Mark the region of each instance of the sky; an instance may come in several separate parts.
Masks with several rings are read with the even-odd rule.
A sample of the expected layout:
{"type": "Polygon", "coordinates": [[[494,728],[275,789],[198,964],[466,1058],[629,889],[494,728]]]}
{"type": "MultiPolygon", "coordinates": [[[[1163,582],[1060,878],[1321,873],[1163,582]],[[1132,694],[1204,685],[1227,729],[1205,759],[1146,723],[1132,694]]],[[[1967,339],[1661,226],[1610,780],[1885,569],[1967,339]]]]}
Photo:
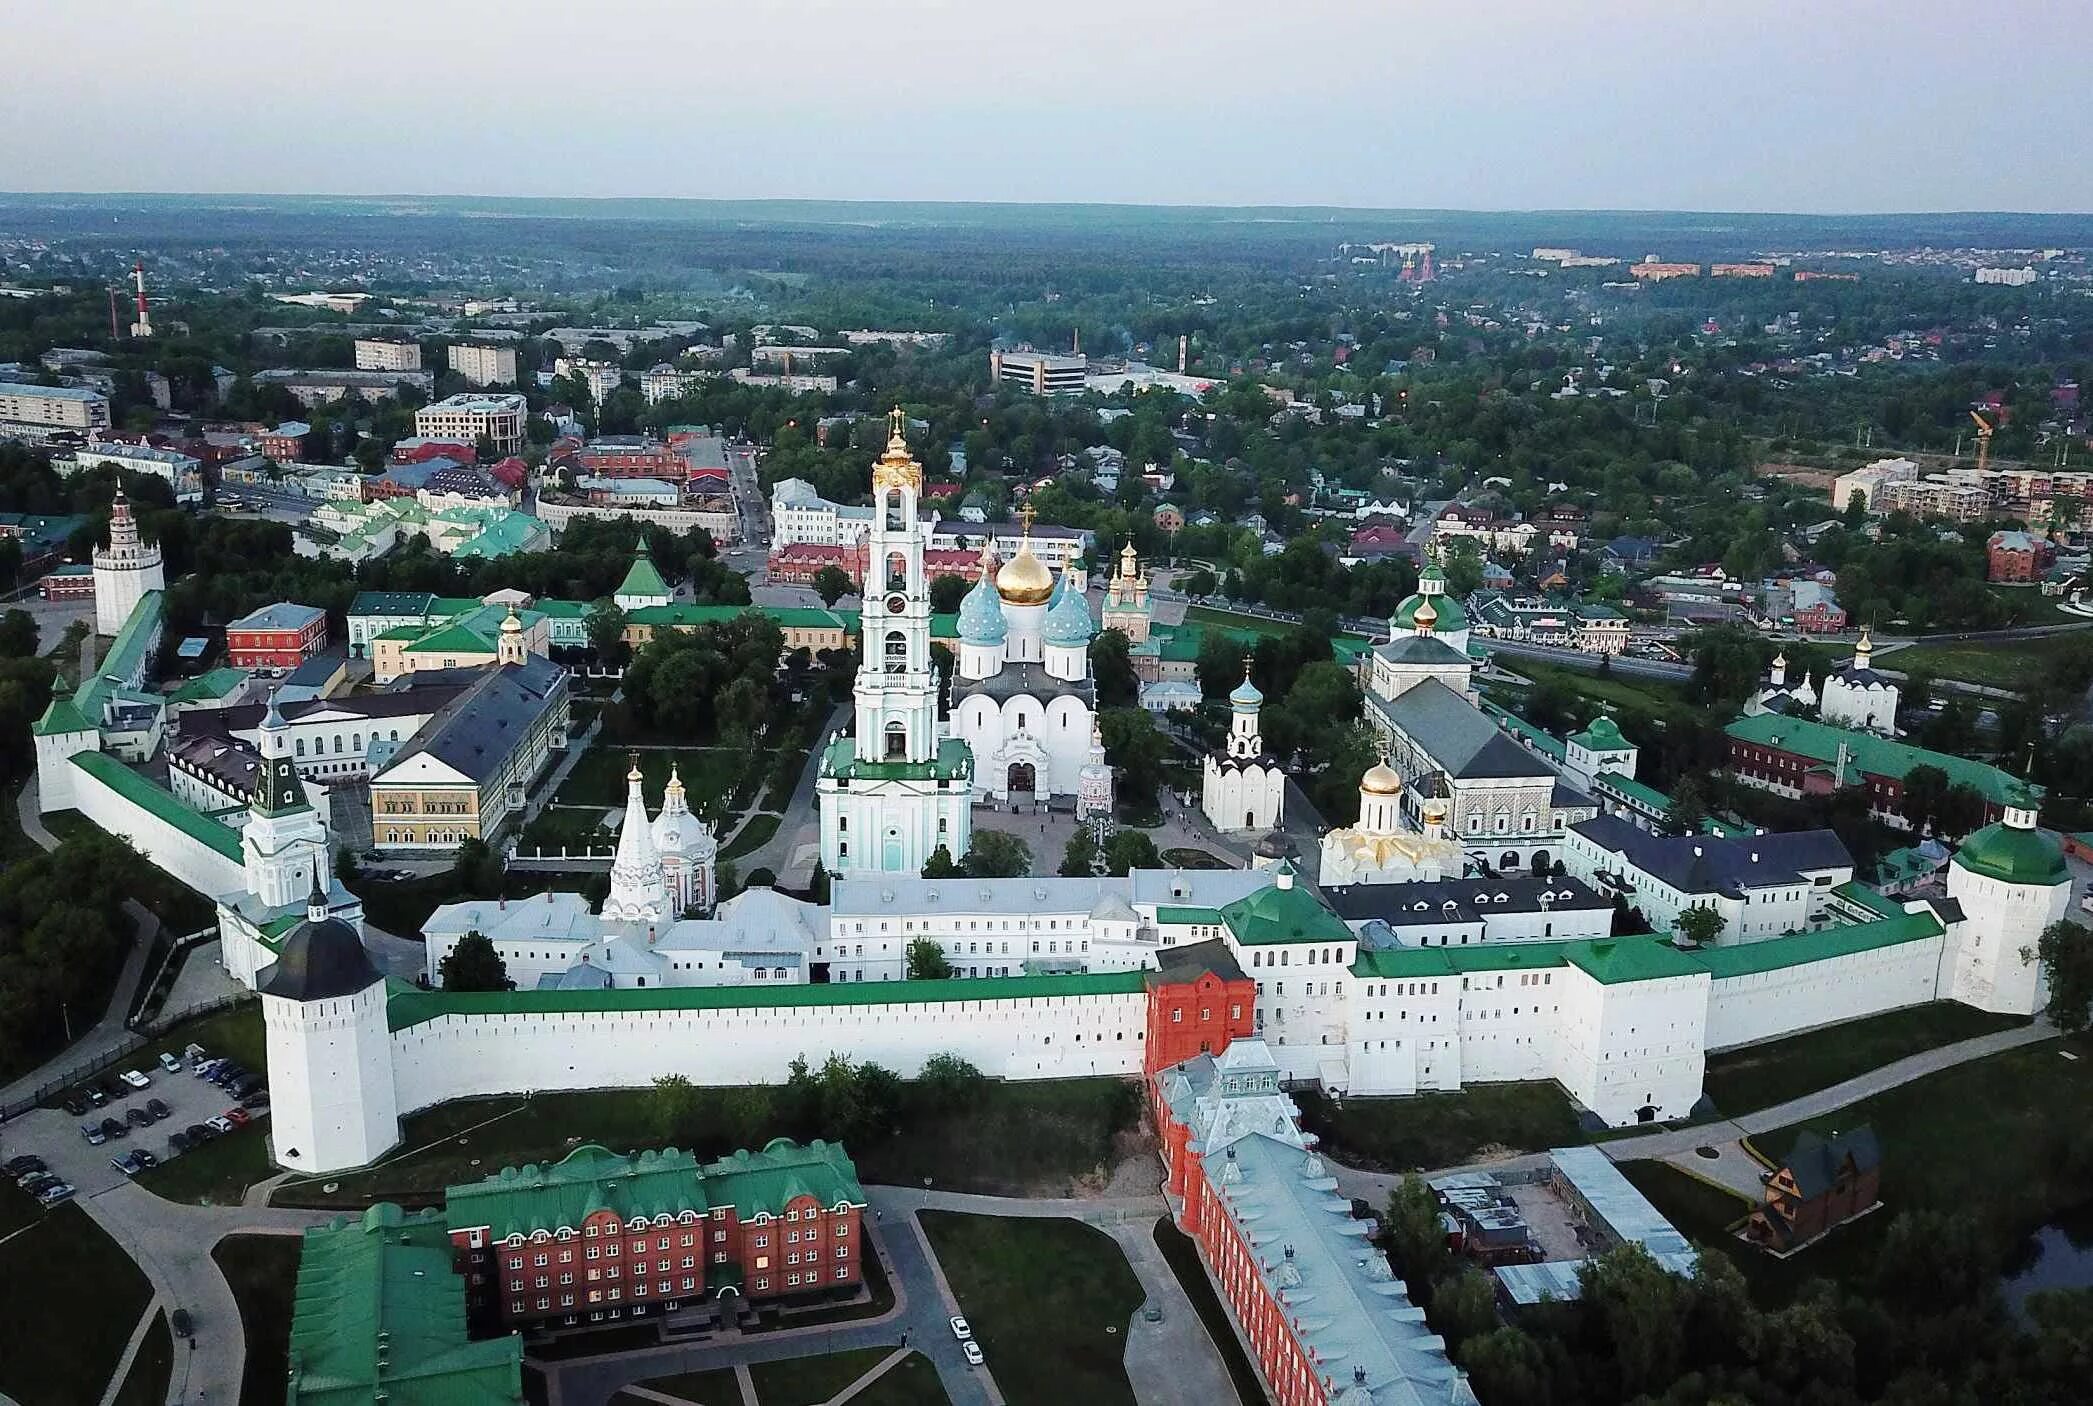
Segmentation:
{"type": "Polygon", "coordinates": [[[0,190],[964,200],[1489,209],[1561,208],[1827,212],[1978,210],[2093,212],[2093,90],[2082,65],[2093,44],[2093,6],[2068,0],[1762,0],[1459,0],[1426,7],[1399,0],[520,0],[273,0],[0,0],[0,32],[16,56],[0,89],[0,190]]]}

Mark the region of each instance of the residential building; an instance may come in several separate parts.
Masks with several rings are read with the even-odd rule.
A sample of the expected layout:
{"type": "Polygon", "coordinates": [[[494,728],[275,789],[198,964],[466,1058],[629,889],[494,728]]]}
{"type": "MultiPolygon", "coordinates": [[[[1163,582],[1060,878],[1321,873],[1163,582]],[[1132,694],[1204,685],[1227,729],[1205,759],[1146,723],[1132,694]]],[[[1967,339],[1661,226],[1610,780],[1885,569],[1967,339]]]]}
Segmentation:
{"type": "Polygon", "coordinates": [[[484,672],[372,776],[370,783],[374,843],[384,849],[449,851],[468,838],[493,841],[511,816],[523,809],[530,787],[568,741],[569,681],[566,670],[544,658],[525,653],[519,640],[495,667],[484,672]]]}
{"type": "Polygon", "coordinates": [[[717,379],[720,373],[716,370],[698,369],[681,369],[662,362],[640,375],[640,387],[644,400],[650,405],[682,397],[708,381],[717,379]]]}
{"type": "Polygon", "coordinates": [[[1744,1231],[1748,1240],[1778,1253],[1787,1254],[1819,1238],[1842,1223],[1875,1208],[1880,1203],[1881,1145],[1869,1124],[1836,1133],[1827,1138],[1807,1129],[1800,1134],[1785,1158],[1765,1180],[1763,1205],[1751,1214],[1744,1231]]]}
{"type": "Polygon", "coordinates": [[[2054,547],[2045,539],[2040,539],[2025,531],[2004,530],[1992,534],[1987,543],[1987,579],[1995,583],[2026,584],[2039,581],[2054,556],[2054,547]]]}
{"type": "Polygon", "coordinates": [[[306,437],[311,434],[312,428],[309,423],[300,421],[286,421],[256,436],[256,449],[266,458],[278,464],[292,464],[304,459],[306,437]]]}
{"type": "Polygon", "coordinates": [[[447,354],[449,367],[463,376],[469,384],[478,387],[513,385],[518,381],[517,353],[513,346],[499,346],[470,342],[458,342],[450,345],[447,354]]]}
{"type": "Polygon", "coordinates": [[[2031,284],[2037,280],[2038,274],[2030,265],[2017,268],[2001,267],[1980,267],[1974,272],[1973,281],[1978,284],[2019,287],[2031,284]]]}
{"type": "Polygon", "coordinates": [[[557,1163],[508,1168],[482,1181],[448,1187],[444,1212],[457,1269],[466,1279],[469,1317],[486,1332],[663,1315],[708,1302],[725,1287],[753,1302],[852,1291],[862,1282],[862,1213],[869,1202],[843,1147],[818,1140],[804,1146],[779,1137],[757,1152],[743,1150],[708,1164],[675,1147],[621,1155],[592,1144],[576,1148],[557,1163]]]}
{"type": "Polygon", "coordinates": [[[41,444],[61,435],[86,435],[111,425],[109,399],[101,392],[81,387],[47,387],[24,382],[0,381],[0,439],[15,439],[41,444]]]}
{"type": "Polygon", "coordinates": [[[1702,270],[1698,263],[1662,262],[1651,254],[1642,261],[1629,266],[1630,275],[1640,282],[1658,282],[1681,277],[1697,277],[1702,270]]]}
{"type": "Polygon", "coordinates": [[[318,653],[326,646],[326,612],[317,607],[290,602],[279,602],[260,608],[228,624],[226,634],[228,662],[234,668],[292,670],[318,653]]]}
{"type": "Polygon", "coordinates": [[[515,394],[465,394],[450,396],[415,412],[416,433],[428,437],[461,437],[465,442],[477,444],[482,435],[491,441],[498,456],[523,452],[528,406],[523,396],[515,394]]]}
{"type": "Polygon", "coordinates": [[[354,364],[358,369],[385,372],[419,371],[423,364],[422,348],[418,342],[410,339],[383,339],[358,337],[353,341],[354,364]]]}
{"type": "Polygon", "coordinates": [[[283,388],[306,407],[311,408],[346,399],[375,403],[394,397],[403,384],[426,395],[433,390],[434,374],[425,370],[391,371],[302,369],[266,369],[253,374],[252,380],[256,386],[274,385],[283,388]]]}
{"type": "Polygon", "coordinates": [[[170,486],[177,506],[201,505],[204,495],[202,463],[198,458],[172,450],[114,440],[96,440],[53,457],[52,468],[66,478],[101,467],[112,467],[123,473],[159,478],[170,486]]]}

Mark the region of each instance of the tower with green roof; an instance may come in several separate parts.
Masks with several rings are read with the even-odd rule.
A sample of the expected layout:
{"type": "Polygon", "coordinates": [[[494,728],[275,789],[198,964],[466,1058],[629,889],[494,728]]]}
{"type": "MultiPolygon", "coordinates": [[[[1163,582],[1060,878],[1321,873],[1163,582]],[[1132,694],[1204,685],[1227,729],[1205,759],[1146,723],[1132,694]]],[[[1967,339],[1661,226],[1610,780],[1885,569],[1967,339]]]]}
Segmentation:
{"type": "Polygon", "coordinates": [[[1417,616],[1429,601],[1431,633],[1457,651],[1466,652],[1470,630],[1470,623],[1464,606],[1458,597],[1448,593],[1445,574],[1434,555],[1420,573],[1417,591],[1404,599],[1389,620],[1390,638],[1395,639],[1417,633],[1417,616]]]}
{"type": "Polygon", "coordinates": [[[100,750],[99,728],[81,711],[61,678],[54,678],[50,703],[31,729],[36,754],[39,810],[41,814],[70,808],[75,805],[70,758],[81,753],[100,750]]]}
{"type": "Polygon", "coordinates": [[[651,606],[668,606],[672,599],[672,592],[651,558],[651,551],[644,533],[639,539],[633,563],[624,579],[612,596],[619,609],[628,611],[651,606]]]}
{"type": "Polygon", "coordinates": [[[2073,884],[2058,840],[2037,828],[2037,796],[2025,783],[2010,784],[2000,820],[1967,836],[1949,863],[1947,894],[1961,909],[1961,920],[1950,925],[1946,958],[1949,996],[1984,1010],[2032,1015],[2041,1009],[2047,997],[2035,949],[2041,932],[2068,912],[2073,884]]]}

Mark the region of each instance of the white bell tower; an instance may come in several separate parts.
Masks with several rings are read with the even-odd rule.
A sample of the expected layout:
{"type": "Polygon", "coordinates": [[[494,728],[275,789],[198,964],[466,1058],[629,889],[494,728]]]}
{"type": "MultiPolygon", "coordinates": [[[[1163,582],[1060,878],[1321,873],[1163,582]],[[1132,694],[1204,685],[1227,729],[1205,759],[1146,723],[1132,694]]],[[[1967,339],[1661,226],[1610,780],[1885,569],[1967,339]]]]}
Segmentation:
{"type": "Polygon", "coordinates": [[[269,909],[293,908],[316,883],[324,888],[327,857],[325,826],[309,801],[292,757],[292,739],[273,693],[258,736],[261,761],[256,789],[241,836],[247,890],[269,909]]]}

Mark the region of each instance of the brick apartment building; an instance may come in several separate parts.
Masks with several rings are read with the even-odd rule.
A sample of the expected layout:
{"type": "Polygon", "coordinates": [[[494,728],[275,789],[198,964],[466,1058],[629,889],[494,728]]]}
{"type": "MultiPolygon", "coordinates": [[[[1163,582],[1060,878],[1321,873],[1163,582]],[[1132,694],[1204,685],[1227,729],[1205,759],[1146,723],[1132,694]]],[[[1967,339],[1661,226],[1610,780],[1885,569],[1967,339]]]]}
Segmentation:
{"type": "Polygon", "coordinates": [[[653,478],[680,484],[689,473],[690,463],[669,444],[638,436],[613,436],[602,438],[574,451],[570,457],[576,475],[603,478],[653,478]]]}
{"type": "MultiPolygon", "coordinates": [[[[824,567],[837,566],[849,577],[854,588],[862,586],[868,551],[863,543],[850,547],[809,543],[796,543],[770,552],[766,565],[769,580],[778,584],[810,585],[824,567]]],[[[980,553],[968,550],[927,548],[924,554],[926,579],[934,579],[941,575],[956,575],[971,581],[979,575],[980,553]]]]}
{"type": "Polygon", "coordinates": [[[466,1279],[468,1312],[476,1334],[656,1316],[732,1295],[750,1303],[818,1293],[854,1292],[862,1280],[862,1215],[867,1203],[853,1163],[840,1145],[818,1140],[803,1146],[781,1137],[758,1152],[743,1151],[707,1164],[676,1148],[620,1155],[596,1145],[580,1146],[558,1163],[508,1168],[482,1181],[448,1188],[446,1216],[458,1270],[466,1279]]]}
{"type": "Polygon", "coordinates": [[[226,635],[228,662],[236,668],[294,669],[326,646],[326,614],[321,608],[290,602],[280,602],[260,608],[228,625],[226,635]]]}
{"type": "Polygon", "coordinates": [[[1987,579],[1994,583],[2027,584],[2040,580],[2054,556],[2054,548],[2046,541],[2026,531],[2002,530],[1992,534],[1987,543],[1987,579]]]}

